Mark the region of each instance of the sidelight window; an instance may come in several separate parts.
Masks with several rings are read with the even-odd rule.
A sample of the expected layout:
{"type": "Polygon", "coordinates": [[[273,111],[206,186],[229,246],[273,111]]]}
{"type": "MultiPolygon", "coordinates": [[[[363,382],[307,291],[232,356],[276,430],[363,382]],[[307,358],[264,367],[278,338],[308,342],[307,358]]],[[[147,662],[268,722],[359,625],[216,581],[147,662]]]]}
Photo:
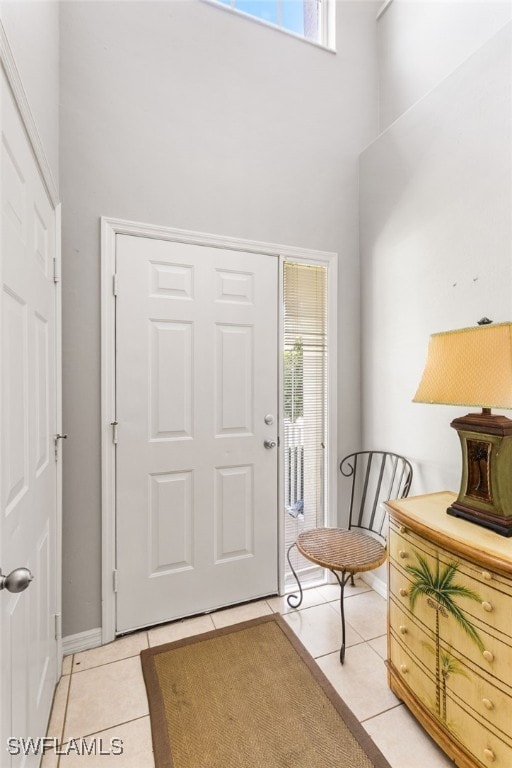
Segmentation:
{"type": "MultiPolygon", "coordinates": [[[[328,439],[328,410],[327,267],[287,261],[284,265],[284,329],[283,374],[285,529],[285,545],[287,549],[302,530],[326,525],[328,465],[327,453],[328,439]]],[[[299,570],[314,570],[293,549],[291,557],[296,557],[299,570]]]]}

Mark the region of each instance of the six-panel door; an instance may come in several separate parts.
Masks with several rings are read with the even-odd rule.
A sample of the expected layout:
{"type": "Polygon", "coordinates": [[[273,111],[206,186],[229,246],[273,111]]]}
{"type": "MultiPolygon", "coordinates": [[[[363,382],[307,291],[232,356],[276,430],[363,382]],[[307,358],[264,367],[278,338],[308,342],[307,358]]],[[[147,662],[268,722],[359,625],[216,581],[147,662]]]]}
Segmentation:
{"type": "Polygon", "coordinates": [[[118,283],[116,322],[117,482],[117,632],[125,631],[277,592],[277,447],[265,447],[264,441],[277,438],[278,292],[278,260],[274,257],[118,234],[116,248],[118,283]],[[267,414],[274,414],[274,424],[265,423],[267,414]]]}
{"type": "Polygon", "coordinates": [[[13,594],[5,590],[0,593],[1,702],[2,716],[0,765],[35,765],[39,760],[34,756],[14,756],[9,753],[7,739],[44,736],[57,675],[57,649],[55,635],[56,575],[57,466],[54,454],[54,437],[56,429],[56,289],[53,279],[53,258],[56,248],[55,214],[47,196],[8,85],[2,74],[1,85],[2,120],[1,127],[1,384],[1,484],[0,565],[5,575],[19,567],[28,567],[35,578],[28,590],[13,594]]]}

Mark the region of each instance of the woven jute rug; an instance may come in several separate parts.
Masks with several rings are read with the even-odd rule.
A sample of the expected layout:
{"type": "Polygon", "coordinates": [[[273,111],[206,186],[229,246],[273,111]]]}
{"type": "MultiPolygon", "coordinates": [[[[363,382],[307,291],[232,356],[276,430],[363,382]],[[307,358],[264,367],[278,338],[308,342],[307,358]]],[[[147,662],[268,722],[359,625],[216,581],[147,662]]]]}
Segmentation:
{"type": "Polygon", "coordinates": [[[389,764],[280,615],[272,614],[258,619],[142,651],[141,659],[148,696],[156,768],[390,768],[389,764]]]}

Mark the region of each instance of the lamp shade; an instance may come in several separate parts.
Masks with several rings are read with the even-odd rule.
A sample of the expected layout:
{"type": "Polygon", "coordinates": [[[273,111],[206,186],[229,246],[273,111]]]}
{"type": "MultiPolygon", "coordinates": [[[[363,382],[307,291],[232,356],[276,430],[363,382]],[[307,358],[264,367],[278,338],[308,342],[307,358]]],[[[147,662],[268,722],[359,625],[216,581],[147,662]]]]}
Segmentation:
{"type": "Polygon", "coordinates": [[[512,408],[512,322],[484,325],[434,334],[430,337],[427,362],[417,391],[413,400],[417,402],[467,406],[477,406],[483,408],[512,408]]]}

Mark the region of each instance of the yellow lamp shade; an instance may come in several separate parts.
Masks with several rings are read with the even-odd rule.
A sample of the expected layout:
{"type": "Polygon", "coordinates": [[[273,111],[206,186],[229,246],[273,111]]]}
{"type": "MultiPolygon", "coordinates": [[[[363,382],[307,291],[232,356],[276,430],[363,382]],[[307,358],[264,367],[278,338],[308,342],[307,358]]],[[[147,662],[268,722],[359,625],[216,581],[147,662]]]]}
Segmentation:
{"type": "Polygon", "coordinates": [[[485,325],[434,334],[430,338],[427,362],[417,391],[413,402],[433,403],[466,406],[477,406],[483,408],[512,408],[512,322],[485,325]]]}

